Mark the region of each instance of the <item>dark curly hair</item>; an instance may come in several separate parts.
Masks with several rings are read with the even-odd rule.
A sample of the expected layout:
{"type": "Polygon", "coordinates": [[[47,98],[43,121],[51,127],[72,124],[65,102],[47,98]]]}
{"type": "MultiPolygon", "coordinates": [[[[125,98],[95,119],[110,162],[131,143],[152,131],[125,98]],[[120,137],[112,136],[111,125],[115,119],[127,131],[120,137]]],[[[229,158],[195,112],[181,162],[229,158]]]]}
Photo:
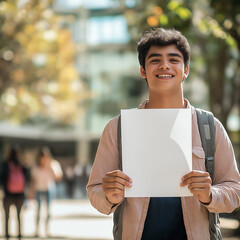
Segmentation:
{"type": "Polygon", "coordinates": [[[174,44],[177,48],[183,55],[184,59],[184,63],[185,67],[190,64],[190,60],[191,50],[188,41],[184,35],[180,32],[174,29],[154,28],[144,32],[140,40],[137,44],[138,57],[140,65],[145,69],[145,59],[150,47],[155,46],[165,46],[169,45],[174,44]]]}

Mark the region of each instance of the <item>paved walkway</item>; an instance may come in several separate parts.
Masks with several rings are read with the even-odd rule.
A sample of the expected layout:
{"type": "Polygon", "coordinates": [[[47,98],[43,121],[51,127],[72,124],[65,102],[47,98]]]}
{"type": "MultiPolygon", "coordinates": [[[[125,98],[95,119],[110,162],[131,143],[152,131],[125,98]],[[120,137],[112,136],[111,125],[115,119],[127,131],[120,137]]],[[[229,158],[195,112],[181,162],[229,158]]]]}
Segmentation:
{"type": "MultiPolygon", "coordinates": [[[[40,222],[39,234],[39,238],[51,239],[86,240],[108,240],[112,239],[112,216],[106,216],[97,212],[90,204],[88,200],[56,200],[52,202],[51,209],[51,219],[49,225],[49,236],[45,236],[45,227],[43,222],[44,221],[40,222]]],[[[36,232],[35,223],[34,221],[36,213],[36,201],[30,201],[26,209],[23,209],[22,214],[23,221],[22,232],[24,236],[22,239],[39,239],[37,238],[33,238],[36,232]]],[[[11,218],[13,219],[10,223],[11,232],[9,233],[13,236],[16,235],[16,231],[17,227],[16,223],[15,218],[16,213],[14,208],[12,208],[11,218]]],[[[3,236],[4,231],[2,221],[3,223],[3,212],[1,207],[0,210],[0,236],[3,236]]],[[[45,204],[42,209],[41,214],[42,219],[45,219],[45,204]]],[[[18,239],[16,238],[10,238],[13,239],[18,239]]]]}
{"type": "MultiPolygon", "coordinates": [[[[24,209],[22,213],[23,221],[23,236],[22,240],[29,239],[45,239],[58,240],[62,239],[75,240],[112,240],[112,216],[106,216],[97,212],[90,204],[88,200],[56,200],[52,202],[51,213],[52,217],[49,226],[49,236],[46,236],[43,221],[40,225],[40,232],[38,238],[34,238],[35,232],[35,224],[34,222],[36,210],[36,201],[30,201],[27,208],[24,209]]],[[[225,235],[229,237],[224,237],[224,240],[239,240],[240,238],[230,237],[232,231],[239,226],[236,220],[223,219],[222,217],[221,224],[225,235]]],[[[15,209],[13,208],[11,212],[11,218],[12,218],[10,226],[11,230],[11,235],[16,235],[16,221],[14,221],[15,209]]],[[[0,204],[0,239],[3,239],[3,220],[3,212],[0,204]]],[[[45,217],[45,208],[41,211],[43,220],[45,217]]],[[[18,239],[13,237],[13,240],[18,239]]]]}

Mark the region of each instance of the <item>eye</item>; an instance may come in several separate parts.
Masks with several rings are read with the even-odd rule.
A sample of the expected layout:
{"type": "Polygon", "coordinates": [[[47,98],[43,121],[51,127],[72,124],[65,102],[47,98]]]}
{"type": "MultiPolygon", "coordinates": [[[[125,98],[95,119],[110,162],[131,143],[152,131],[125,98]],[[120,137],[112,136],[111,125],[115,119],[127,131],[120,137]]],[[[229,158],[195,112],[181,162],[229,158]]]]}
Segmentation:
{"type": "Polygon", "coordinates": [[[159,61],[159,59],[153,59],[149,62],[154,63],[160,62],[159,61]]]}
{"type": "Polygon", "coordinates": [[[175,59],[170,59],[171,62],[178,63],[179,61],[180,60],[173,58],[175,59]]]}

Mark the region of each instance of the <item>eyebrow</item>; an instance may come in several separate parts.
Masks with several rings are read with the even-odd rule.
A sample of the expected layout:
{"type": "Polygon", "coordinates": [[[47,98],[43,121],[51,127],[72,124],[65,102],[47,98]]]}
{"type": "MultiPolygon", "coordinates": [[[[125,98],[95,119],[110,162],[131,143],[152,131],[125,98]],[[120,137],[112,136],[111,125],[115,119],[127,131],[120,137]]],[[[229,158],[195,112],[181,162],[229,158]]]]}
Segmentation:
{"type": "MultiPolygon", "coordinates": [[[[177,57],[182,59],[182,56],[180,54],[176,53],[170,53],[166,55],[169,55],[167,56],[173,57],[177,57]]],[[[148,59],[154,57],[162,57],[162,54],[154,53],[153,53],[149,55],[148,58],[148,59]]]]}

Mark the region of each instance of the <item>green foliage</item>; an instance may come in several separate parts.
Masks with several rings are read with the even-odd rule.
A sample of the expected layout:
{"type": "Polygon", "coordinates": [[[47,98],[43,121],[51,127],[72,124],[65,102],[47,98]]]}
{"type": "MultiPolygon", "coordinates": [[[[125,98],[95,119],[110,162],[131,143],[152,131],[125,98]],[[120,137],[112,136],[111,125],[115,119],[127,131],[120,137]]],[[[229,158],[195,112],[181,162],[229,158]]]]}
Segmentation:
{"type": "Polygon", "coordinates": [[[143,31],[148,29],[152,27],[164,27],[169,28],[169,27],[178,29],[184,31],[189,28],[191,21],[192,15],[190,6],[187,6],[184,2],[175,0],[155,0],[150,2],[146,1],[142,1],[142,3],[138,10],[134,11],[130,10],[126,12],[126,17],[128,21],[129,30],[132,35],[133,42],[136,42],[142,32],[143,31]]]}
{"type": "Polygon", "coordinates": [[[159,17],[159,24],[163,26],[167,26],[169,23],[169,21],[167,15],[163,14],[162,13],[159,17]]]}
{"type": "MultiPolygon", "coordinates": [[[[182,31],[189,41],[192,49],[190,72],[187,82],[195,81],[206,89],[205,103],[199,102],[192,103],[198,106],[209,107],[216,117],[221,121],[225,128],[229,131],[227,123],[233,113],[235,118],[240,118],[240,36],[240,0],[203,0],[199,1],[185,0],[155,0],[153,1],[143,1],[136,9],[126,13],[129,25],[129,29],[132,36],[133,44],[135,49],[136,42],[144,30],[154,27],[176,28],[178,30],[182,31]]],[[[236,130],[230,134],[235,147],[239,150],[240,138],[240,129],[236,130]]],[[[187,88],[185,84],[185,95],[193,96],[198,90],[187,88]],[[189,93],[194,90],[193,94],[189,93]]],[[[240,159],[239,151],[236,151],[238,163],[240,159]]]]}
{"type": "Polygon", "coordinates": [[[187,8],[180,7],[176,9],[176,14],[178,14],[178,15],[182,20],[186,21],[191,18],[192,14],[187,8]]]}
{"type": "Polygon", "coordinates": [[[15,0],[0,2],[0,95],[1,99],[0,114],[0,119],[11,121],[16,123],[33,122],[36,118],[58,121],[64,124],[71,124],[79,119],[79,103],[88,96],[85,85],[80,80],[75,65],[75,54],[76,50],[75,45],[72,40],[71,32],[64,26],[72,22],[72,18],[68,16],[59,16],[51,9],[52,0],[38,1],[29,1],[23,2],[15,0]]]}
{"type": "Polygon", "coordinates": [[[237,0],[230,0],[226,1],[222,0],[211,0],[209,5],[213,8],[216,20],[224,30],[224,31],[228,33],[232,36],[233,40],[229,42],[231,42],[234,40],[238,46],[238,49],[240,49],[240,2],[237,0]]]}

